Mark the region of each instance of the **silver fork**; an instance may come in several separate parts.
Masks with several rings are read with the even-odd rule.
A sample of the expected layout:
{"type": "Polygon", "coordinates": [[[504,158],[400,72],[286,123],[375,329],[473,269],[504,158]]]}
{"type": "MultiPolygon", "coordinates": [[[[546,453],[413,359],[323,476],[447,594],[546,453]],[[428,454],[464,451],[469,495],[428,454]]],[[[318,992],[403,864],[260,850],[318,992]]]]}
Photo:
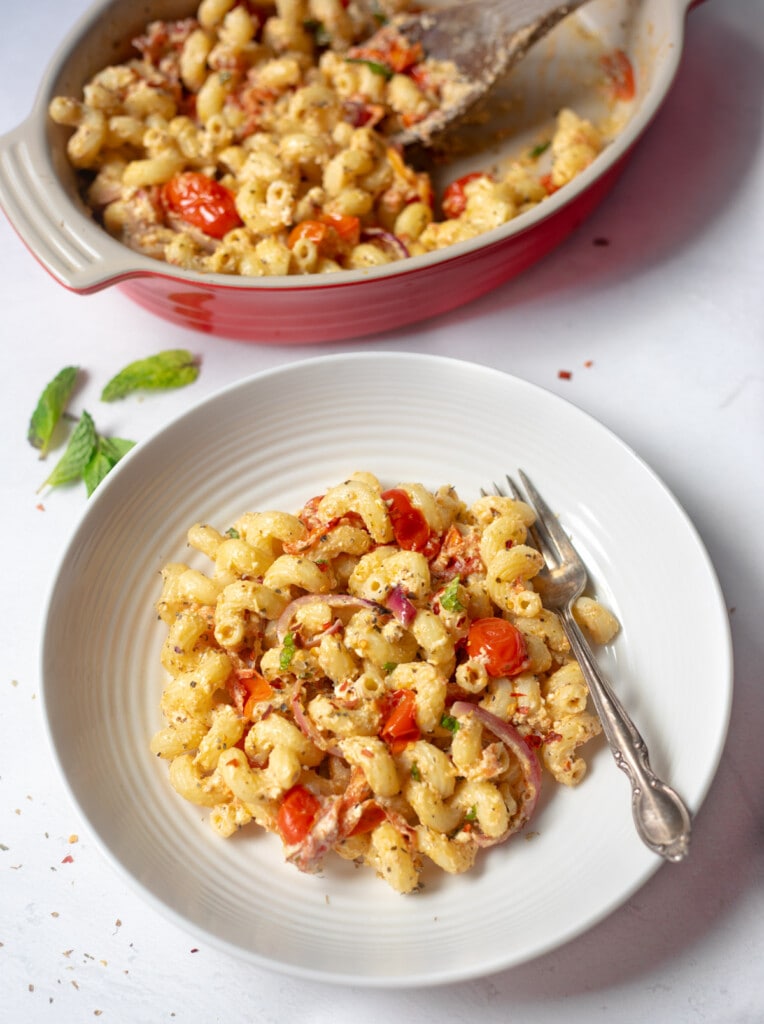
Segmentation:
{"type": "MultiPolygon", "coordinates": [[[[688,853],[692,819],[687,807],[676,791],[656,776],[650,765],[647,745],[601,671],[587,642],[573,616],[572,605],[586,587],[587,569],[558,520],[526,475],[519,471],[526,498],[507,475],[507,482],[514,497],[527,502],[534,508],[537,518],[532,530],[535,541],[546,562],[546,567],[536,578],[537,586],[546,607],[558,613],[574,654],[581,668],[616,763],[627,775],[631,784],[633,816],[638,833],[648,847],[669,861],[678,862],[688,853]]],[[[501,488],[494,484],[497,494],[502,495],[501,488]]]]}

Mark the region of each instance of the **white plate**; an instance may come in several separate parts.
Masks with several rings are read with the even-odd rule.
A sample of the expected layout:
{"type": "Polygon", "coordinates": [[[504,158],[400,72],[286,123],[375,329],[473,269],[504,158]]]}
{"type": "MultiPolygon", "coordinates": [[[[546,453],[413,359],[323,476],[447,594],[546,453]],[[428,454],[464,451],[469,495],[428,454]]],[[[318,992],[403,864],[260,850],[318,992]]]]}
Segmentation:
{"type": "Polygon", "coordinates": [[[366,353],[317,358],[257,375],[210,398],[133,451],[93,497],[63,560],[49,600],[43,655],[43,689],[48,728],[57,760],[79,810],[111,859],[149,901],[184,927],[255,964],[325,981],[384,986],[432,984],[474,977],[523,962],[572,938],[618,906],[662,863],[635,837],[627,781],[602,743],[594,750],[589,774],[577,789],[548,786],[529,836],[482,853],[475,871],[455,878],[432,872],[422,893],[403,898],[365,870],[335,859],[320,876],[305,876],[283,863],[279,840],[259,832],[222,841],[211,832],[203,811],[182,801],[170,790],[165,767],[148,753],[149,738],[161,723],[158,703],[164,676],[158,662],[163,629],[153,610],[163,563],[190,558],[184,534],[191,523],[204,520],[224,529],[245,509],[298,509],[304,500],[357,469],[371,470],[387,484],[416,479],[432,486],[451,482],[467,501],[504,472],[524,468],[560,515],[590,567],[597,591],[622,619],[623,632],[603,658],[621,697],[644,732],[655,768],[698,809],[714,774],[726,734],[731,698],[731,656],[726,610],[709,558],[687,517],[659,480],[620,440],[581,411],[536,386],[476,364],[414,354],[366,353]]]}

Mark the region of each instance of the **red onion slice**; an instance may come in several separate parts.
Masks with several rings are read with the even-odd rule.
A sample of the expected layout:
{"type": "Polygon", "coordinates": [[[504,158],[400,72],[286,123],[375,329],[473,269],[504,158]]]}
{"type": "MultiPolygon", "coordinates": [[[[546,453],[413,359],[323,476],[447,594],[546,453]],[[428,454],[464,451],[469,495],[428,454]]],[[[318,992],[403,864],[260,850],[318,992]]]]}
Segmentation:
{"type": "Polygon", "coordinates": [[[306,648],[312,648],[318,646],[324,637],[335,634],[343,628],[343,623],[338,617],[325,629],[308,640],[303,641],[306,648]]]}
{"type": "Polygon", "coordinates": [[[377,240],[386,248],[394,250],[399,258],[406,258],[411,255],[407,247],[401,239],[393,233],[382,228],[374,227],[370,227],[363,230],[362,235],[362,239],[367,240],[377,240]]]}
{"type": "Polygon", "coordinates": [[[540,794],[542,777],[540,765],[536,756],[516,728],[480,706],[464,701],[455,701],[450,710],[455,716],[472,714],[507,747],[520,763],[526,783],[525,791],[522,796],[518,813],[508,830],[500,836],[493,839],[475,836],[475,840],[478,845],[485,846],[495,845],[504,841],[527,824],[533,814],[540,794]]]}
{"type": "Polygon", "coordinates": [[[303,734],[319,749],[341,757],[341,752],[337,746],[325,740],[316,726],[308,716],[301,703],[300,693],[295,693],[290,700],[290,707],[295,723],[303,734]]]}
{"type": "Polygon", "coordinates": [[[380,606],[371,601],[353,595],[321,594],[308,594],[297,598],[288,604],[277,621],[277,635],[280,642],[289,630],[289,626],[294,615],[299,608],[311,604],[322,603],[332,607],[362,607],[383,610],[380,606]]]}
{"type": "Polygon", "coordinates": [[[412,623],[417,614],[417,609],[407,596],[405,591],[400,585],[396,585],[389,593],[386,600],[386,606],[392,613],[395,618],[403,625],[407,627],[412,623]]]}

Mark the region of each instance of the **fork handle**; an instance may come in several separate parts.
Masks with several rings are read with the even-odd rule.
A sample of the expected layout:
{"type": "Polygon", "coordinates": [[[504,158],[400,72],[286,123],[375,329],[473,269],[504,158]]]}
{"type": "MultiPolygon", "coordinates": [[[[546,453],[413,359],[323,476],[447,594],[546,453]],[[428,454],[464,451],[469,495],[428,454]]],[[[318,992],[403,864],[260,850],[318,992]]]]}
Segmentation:
{"type": "Polygon", "coordinates": [[[669,861],[677,862],[683,859],[688,852],[691,829],[691,818],[687,807],[676,791],[658,778],[650,766],[648,750],[644,740],[602,673],[569,607],[562,612],[562,620],[574,654],[582,670],[616,763],[629,779],[632,791],[632,811],[638,833],[648,847],[669,861]]]}

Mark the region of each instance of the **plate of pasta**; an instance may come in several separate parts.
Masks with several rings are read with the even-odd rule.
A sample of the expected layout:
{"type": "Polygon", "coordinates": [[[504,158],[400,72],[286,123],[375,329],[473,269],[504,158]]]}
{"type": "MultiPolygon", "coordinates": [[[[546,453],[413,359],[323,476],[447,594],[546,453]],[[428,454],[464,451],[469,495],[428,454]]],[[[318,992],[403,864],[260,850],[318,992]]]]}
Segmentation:
{"type": "Polygon", "coordinates": [[[688,517],[652,471],[611,432],[576,408],[542,389],[490,368],[446,358],[400,353],[359,353],[306,360],[255,375],[202,402],[134,450],[97,490],[62,561],[49,597],[42,663],[44,704],[53,753],[79,811],[111,861],[161,913],[251,964],[325,981],[375,986],[428,985],[475,977],[524,962],[569,940],[618,907],[662,862],[639,842],[631,818],[628,786],[606,749],[577,664],[534,582],[542,562],[529,533],[534,513],[524,502],[487,493],[493,480],[519,466],[528,470],[559,513],[590,568],[592,586],[575,611],[649,744],[653,765],[698,810],[713,777],[725,738],[731,697],[731,656],[726,611],[712,565],[688,517]],[[372,410],[389,408],[394,394],[397,412],[382,423],[372,410]],[[188,436],[196,437],[193,461],[186,458],[188,436]]]}

